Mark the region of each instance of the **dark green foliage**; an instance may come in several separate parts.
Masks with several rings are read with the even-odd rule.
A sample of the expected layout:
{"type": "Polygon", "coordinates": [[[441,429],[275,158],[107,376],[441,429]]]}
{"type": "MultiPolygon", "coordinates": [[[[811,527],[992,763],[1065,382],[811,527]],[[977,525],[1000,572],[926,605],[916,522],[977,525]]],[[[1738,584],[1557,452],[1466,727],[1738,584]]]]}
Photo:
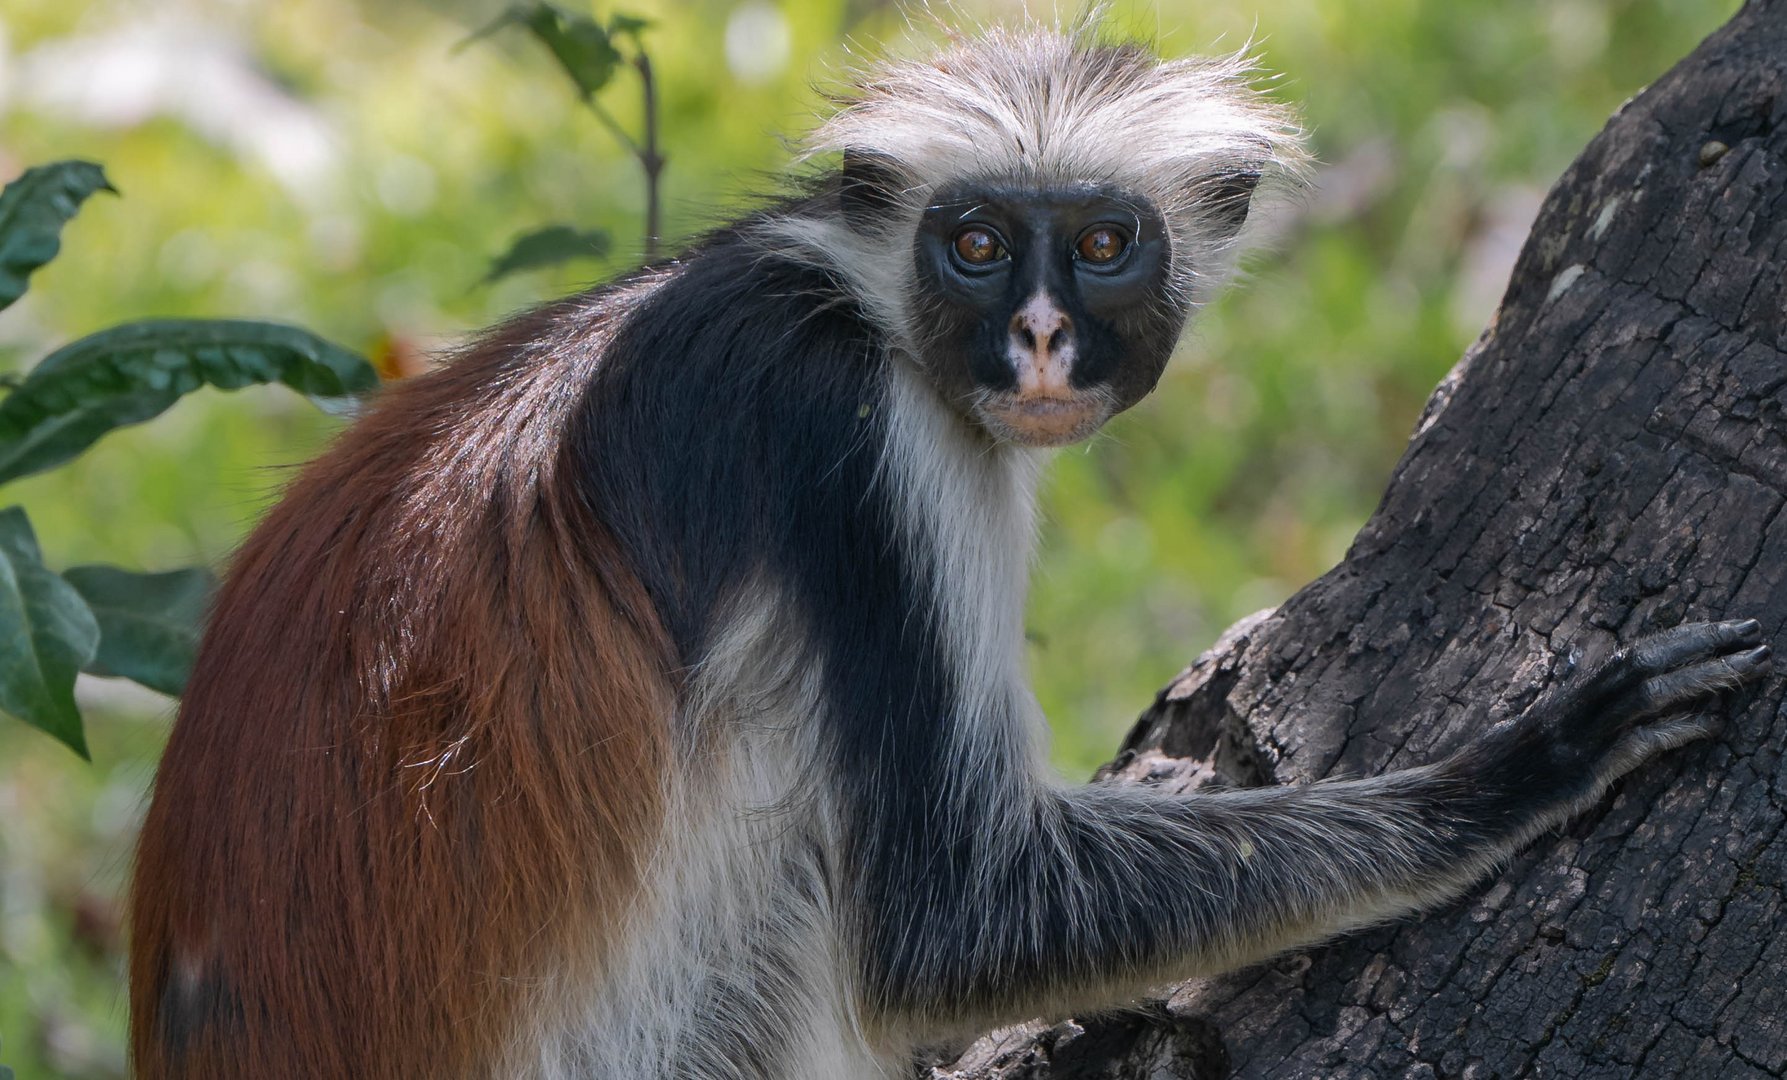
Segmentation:
{"type": "MultiPolygon", "coordinates": [[[[583,98],[590,98],[611,80],[623,58],[612,42],[612,33],[587,16],[544,2],[511,7],[474,35],[474,40],[510,26],[523,26],[549,49],[563,70],[572,80],[583,98]]],[[[611,25],[613,33],[624,32],[635,36],[645,23],[631,17],[617,16],[611,25]]]]}
{"type": "Polygon", "coordinates": [[[60,229],[74,216],[83,202],[97,191],[114,191],[99,165],[81,161],[64,161],[27,170],[0,193],[0,310],[10,305],[26,291],[28,275],[55,257],[60,248],[60,229]]]}
{"type": "Polygon", "coordinates": [[[16,507],[0,511],[0,709],[56,737],[85,758],[87,750],[73,693],[75,675],[94,657],[99,645],[100,627],[77,590],[43,564],[37,541],[23,510],[16,507]]]}
{"type": "MultiPolygon", "coordinates": [[[[640,162],[646,183],[646,212],[644,250],[648,260],[656,258],[661,232],[661,178],[666,160],[660,149],[657,92],[651,60],[643,45],[643,32],[651,26],[650,20],[622,12],[612,13],[606,27],[583,15],[543,2],[514,5],[471,37],[472,42],[511,25],[525,27],[549,50],[577,88],[580,98],[608,131],[640,162]],[[616,69],[624,63],[638,74],[643,95],[642,135],[635,139],[594,96],[613,79],[616,69]],[[630,55],[624,57],[616,45],[620,38],[630,47],[630,55]]],[[[487,284],[517,269],[548,265],[576,255],[600,256],[608,251],[608,236],[599,232],[578,233],[568,227],[556,225],[518,239],[508,255],[498,259],[485,279],[487,284]],[[530,240],[536,241],[544,256],[512,267],[504,265],[530,240]]]]}
{"type": "Polygon", "coordinates": [[[84,669],[93,674],[125,677],[174,697],[182,694],[217,578],[204,566],[145,575],[102,564],[72,567],[62,576],[83,598],[97,620],[101,636],[97,653],[84,669]]]}
{"type": "MultiPolygon", "coordinates": [[[[315,399],[338,399],[376,388],[378,376],[367,360],[302,329],[271,323],[218,320],[150,320],[123,325],[85,337],[49,354],[0,400],[0,484],[70,461],[111,430],[153,418],[201,385],[231,390],[254,384],[280,383],[315,399]]],[[[182,692],[215,580],[202,566],[148,575],[106,566],[76,567],[62,577],[47,567],[23,508],[0,510],[0,709],[48,733],[86,758],[88,752],[73,689],[78,672],[123,676],[170,695],[182,692]]],[[[23,294],[29,274],[58,253],[60,229],[94,191],[111,190],[99,166],[71,161],[30,169],[0,193],[0,308],[23,294]]]]}
{"type": "Polygon", "coordinates": [[[377,375],[364,359],[299,328],[276,324],[225,320],[153,320],[123,325],[82,339],[49,354],[0,405],[0,483],[65,463],[112,429],[154,418],[186,394],[206,384],[230,391],[256,383],[281,383],[312,397],[332,398],[364,392],[376,387],[377,375]]]}
{"type": "Polygon", "coordinates": [[[507,251],[493,260],[484,280],[489,283],[514,273],[551,266],[579,258],[601,258],[607,254],[611,246],[608,234],[600,229],[580,230],[568,225],[559,224],[548,226],[517,236],[507,251]]]}

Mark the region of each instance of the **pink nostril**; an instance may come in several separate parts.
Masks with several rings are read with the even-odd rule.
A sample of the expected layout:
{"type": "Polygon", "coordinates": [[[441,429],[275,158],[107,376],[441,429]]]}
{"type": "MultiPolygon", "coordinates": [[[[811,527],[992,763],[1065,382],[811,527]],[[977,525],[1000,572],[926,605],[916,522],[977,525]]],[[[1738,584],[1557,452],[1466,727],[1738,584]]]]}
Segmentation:
{"type": "Polygon", "coordinates": [[[1025,351],[1034,353],[1040,351],[1045,356],[1058,352],[1067,344],[1072,328],[1072,322],[1068,315],[1051,306],[1040,313],[1031,308],[1014,315],[1010,324],[1010,334],[1014,341],[1025,351]],[[1038,340],[1045,342],[1039,351],[1038,340]]]}

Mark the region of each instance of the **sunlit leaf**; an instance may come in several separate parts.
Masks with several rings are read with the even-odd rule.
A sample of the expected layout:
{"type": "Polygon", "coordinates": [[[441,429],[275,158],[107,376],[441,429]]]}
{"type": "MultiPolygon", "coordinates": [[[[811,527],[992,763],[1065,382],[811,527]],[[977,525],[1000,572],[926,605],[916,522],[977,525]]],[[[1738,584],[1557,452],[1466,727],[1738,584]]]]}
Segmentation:
{"type": "Polygon", "coordinates": [[[82,596],[98,621],[100,636],[97,653],[84,669],[93,674],[122,676],[169,695],[180,696],[190,671],[204,620],[217,581],[207,568],[197,567],[159,573],[137,573],[106,565],[86,565],[68,569],[62,576],[82,596]]]}
{"type": "Polygon", "coordinates": [[[472,37],[473,41],[510,26],[523,26],[548,48],[585,98],[591,97],[611,80],[621,60],[608,31],[588,16],[561,8],[550,2],[513,5],[472,37]]]}
{"type": "Polygon", "coordinates": [[[552,225],[518,236],[507,251],[493,260],[484,280],[488,283],[517,272],[555,265],[577,258],[600,258],[608,252],[611,243],[607,233],[600,230],[580,230],[564,225],[552,225]]]}
{"type": "Polygon", "coordinates": [[[67,461],[112,429],[154,418],[183,395],[205,385],[231,390],[257,383],[281,383],[313,398],[337,398],[370,390],[377,385],[377,374],[365,359],[304,330],[279,324],[225,320],[153,320],[126,324],[76,341],[48,355],[0,404],[0,482],[48,469],[67,461]]]}
{"type": "Polygon", "coordinates": [[[44,566],[33,530],[23,510],[15,507],[0,511],[0,710],[43,730],[86,758],[88,754],[73,691],[76,674],[94,657],[100,638],[99,624],[81,596],[68,582],[44,566]]]}
{"type": "Polygon", "coordinates": [[[0,309],[7,307],[25,292],[29,275],[56,256],[59,250],[61,228],[74,216],[83,202],[97,191],[114,191],[98,164],[71,160],[30,168],[0,191],[0,309]]]}

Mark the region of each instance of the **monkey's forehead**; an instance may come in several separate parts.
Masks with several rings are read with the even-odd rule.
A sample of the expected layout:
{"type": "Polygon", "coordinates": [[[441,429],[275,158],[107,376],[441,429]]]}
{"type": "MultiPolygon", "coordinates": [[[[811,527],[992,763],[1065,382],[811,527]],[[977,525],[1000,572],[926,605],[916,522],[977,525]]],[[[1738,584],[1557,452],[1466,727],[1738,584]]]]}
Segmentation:
{"type": "Polygon", "coordinates": [[[1162,61],[1140,43],[1100,41],[1093,26],[1067,30],[994,28],[960,39],[924,58],[886,61],[863,72],[837,100],[838,108],[806,140],[809,154],[843,151],[875,155],[919,188],[971,177],[1002,177],[1049,184],[1083,181],[1115,183],[1155,199],[1169,214],[1212,174],[1247,166],[1271,181],[1297,178],[1305,166],[1300,129],[1292,112],[1267,98],[1249,81],[1259,69],[1246,50],[1220,56],[1162,61]]]}

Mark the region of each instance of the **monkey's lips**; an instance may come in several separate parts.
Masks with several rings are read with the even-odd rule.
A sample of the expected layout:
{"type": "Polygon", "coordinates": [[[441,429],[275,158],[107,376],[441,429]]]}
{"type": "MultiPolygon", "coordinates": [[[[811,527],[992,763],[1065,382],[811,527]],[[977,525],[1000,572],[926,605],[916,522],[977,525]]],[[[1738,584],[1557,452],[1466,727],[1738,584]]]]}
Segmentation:
{"type": "Polygon", "coordinates": [[[1076,392],[1064,396],[1009,393],[992,394],[976,404],[975,410],[985,427],[997,437],[1037,447],[1056,447],[1083,440],[1093,434],[1110,417],[1112,410],[1109,400],[1103,395],[1090,392],[1076,392]]]}

